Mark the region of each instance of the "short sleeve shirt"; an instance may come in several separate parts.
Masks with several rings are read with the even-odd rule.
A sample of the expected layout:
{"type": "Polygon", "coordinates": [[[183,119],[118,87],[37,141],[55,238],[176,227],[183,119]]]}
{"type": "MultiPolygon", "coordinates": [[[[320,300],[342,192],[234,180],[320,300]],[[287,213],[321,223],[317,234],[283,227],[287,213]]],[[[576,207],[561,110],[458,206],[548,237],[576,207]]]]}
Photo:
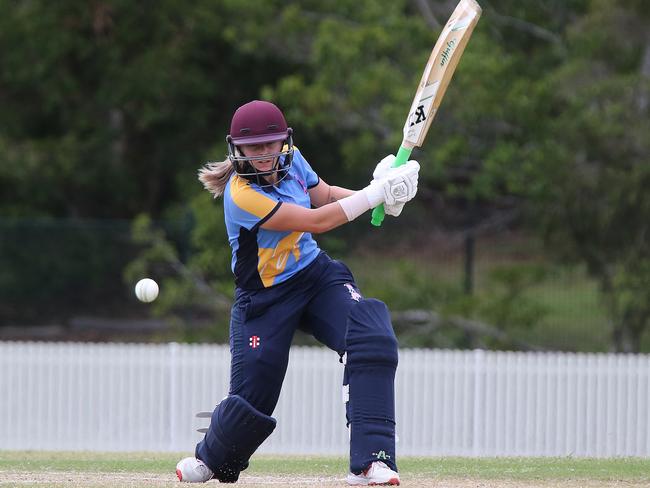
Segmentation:
{"type": "Polygon", "coordinates": [[[266,230],[260,227],[286,202],[310,208],[311,203],[308,191],[319,183],[319,178],[298,149],[294,148],[293,162],[285,178],[276,186],[261,187],[256,183],[236,174],[232,175],[224,191],[224,205],[226,226],[230,245],[232,250],[232,268],[237,286],[244,289],[257,289],[270,287],[288,279],[307,266],[319,255],[320,249],[310,233],[266,230]]]}

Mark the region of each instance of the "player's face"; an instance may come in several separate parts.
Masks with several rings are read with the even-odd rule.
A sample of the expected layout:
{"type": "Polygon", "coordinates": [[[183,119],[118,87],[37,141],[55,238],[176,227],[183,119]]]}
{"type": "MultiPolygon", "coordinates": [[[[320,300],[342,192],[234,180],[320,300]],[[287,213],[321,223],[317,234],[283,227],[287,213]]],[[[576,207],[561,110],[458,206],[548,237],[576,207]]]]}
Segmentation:
{"type": "Polygon", "coordinates": [[[270,157],[266,158],[253,160],[251,162],[258,171],[268,171],[273,169],[277,155],[282,150],[282,141],[274,141],[276,142],[263,143],[259,144],[243,145],[239,146],[245,157],[258,157],[267,155],[270,157]]]}

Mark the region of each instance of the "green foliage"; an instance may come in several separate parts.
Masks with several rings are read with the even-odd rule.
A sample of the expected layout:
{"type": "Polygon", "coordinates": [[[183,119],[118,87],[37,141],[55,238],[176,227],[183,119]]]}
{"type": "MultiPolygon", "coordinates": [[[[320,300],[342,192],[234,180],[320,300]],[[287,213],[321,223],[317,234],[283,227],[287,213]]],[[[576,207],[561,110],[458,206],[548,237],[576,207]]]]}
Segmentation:
{"type": "Polygon", "coordinates": [[[536,183],[529,193],[532,213],[553,249],[565,259],[586,264],[589,273],[598,280],[614,326],[613,348],[626,351],[638,350],[641,332],[650,324],[650,310],[635,305],[646,300],[642,287],[630,284],[648,281],[643,263],[650,257],[650,248],[646,238],[650,217],[650,196],[647,191],[650,175],[648,164],[650,124],[645,100],[650,96],[650,73],[642,74],[639,66],[642,50],[650,50],[650,44],[646,42],[643,24],[635,13],[605,2],[595,8],[577,24],[570,36],[570,60],[548,77],[550,90],[553,94],[548,108],[554,116],[554,123],[547,125],[533,155],[540,165],[528,168],[527,178],[536,183]]]}
{"type": "Polygon", "coordinates": [[[20,200],[24,206],[14,209],[25,215],[42,212],[55,216],[132,217],[143,210],[157,215],[170,200],[179,197],[174,175],[195,168],[199,159],[226,125],[231,107],[242,97],[255,97],[260,80],[230,76],[236,66],[246,62],[246,56],[228,57],[232,50],[223,31],[236,6],[208,0],[196,1],[190,7],[174,1],[157,2],[154,9],[145,3],[117,2],[94,2],[81,5],[70,0],[53,3],[40,0],[24,3],[3,0],[0,6],[0,51],[0,102],[4,108],[0,116],[0,157],[3,161],[0,204],[20,200]],[[32,170],[25,174],[24,161],[29,162],[32,170]]]}
{"type": "Polygon", "coordinates": [[[436,282],[427,271],[418,266],[417,262],[407,259],[391,259],[384,262],[380,270],[362,264],[354,268],[359,270],[357,279],[365,296],[377,298],[389,304],[390,308],[394,310],[416,309],[421,308],[428,309],[435,308],[448,301],[456,298],[460,292],[460,288],[443,282],[436,282]],[[367,274],[362,271],[372,269],[373,273],[367,274]]]}
{"type": "Polygon", "coordinates": [[[485,295],[481,299],[477,307],[477,314],[485,319],[488,323],[497,324],[504,330],[530,329],[542,320],[547,311],[545,307],[528,295],[527,291],[544,280],[547,276],[547,269],[541,265],[529,264],[500,266],[490,271],[488,276],[485,295]]]}
{"type": "MultiPolygon", "coordinates": [[[[284,109],[299,146],[326,182],[351,187],[365,185],[376,160],[397,149],[406,112],[430,50],[453,5],[446,2],[426,2],[431,12],[422,12],[424,2],[381,0],[298,1],[208,0],[144,2],[98,1],[91,3],[0,0],[0,213],[4,218],[135,219],[134,233],[145,252],[125,273],[130,278],[156,272],[167,293],[152,309],[185,323],[194,319],[193,306],[202,320],[224,322],[205,302],[211,294],[230,296],[229,259],[219,204],[209,200],[195,180],[196,170],[204,159],[221,159],[225,151],[223,141],[233,109],[252,98],[272,99],[284,109]],[[179,221],[182,228],[164,229],[136,217],[143,213],[158,221],[179,221]]],[[[650,116],[650,80],[647,1],[639,0],[543,0],[536,2],[495,0],[485,4],[483,16],[467,48],[423,148],[413,153],[422,165],[419,196],[411,213],[428,219],[421,227],[484,228],[514,221],[545,238],[549,251],[563,262],[583,266],[597,280],[612,324],[612,349],[633,351],[650,323],[650,312],[644,307],[650,250],[646,239],[650,217],[650,116]]],[[[70,252],[46,253],[31,261],[8,232],[2,244],[6,256],[21,256],[2,270],[0,283],[16,303],[27,303],[40,282],[37,267],[55,269],[62,291],[44,296],[65,296],[91,262],[95,289],[85,291],[89,304],[109,290],[121,301],[125,290],[105,286],[131,257],[117,245],[105,251],[98,236],[81,236],[78,250],[96,249],[82,265],[70,252]]],[[[494,291],[480,307],[454,289],[419,280],[417,271],[402,263],[394,278],[409,286],[390,290],[397,307],[464,308],[469,316],[479,310],[503,327],[535,323],[543,314],[514,291],[521,276],[495,278],[494,291]]],[[[329,238],[335,252],[343,253],[339,235],[329,238]]],[[[390,242],[395,236],[386,232],[377,241],[390,242]]],[[[367,228],[354,223],[356,237],[367,228]]]]}
{"type": "MultiPolygon", "coordinates": [[[[182,262],[176,247],[165,230],[155,226],[147,215],[142,215],[134,220],[132,228],[132,239],[143,248],[141,254],[125,268],[124,277],[125,282],[132,283],[145,276],[152,277],[160,283],[160,298],[151,304],[153,314],[164,318],[174,327],[184,340],[191,341],[200,339],[221,342],[226,341],[228,336],[229,298],[233,289],[229,283],[229,266],[224,266],[225,244],[220,243],[223,239],[222,235],[215,236],[209,226],[198,226],[192,230],[192,241],[199,244],[209,242],[213,245],[192,256],[187,263],[182,262]],[[219,249],[223,252],[211,254],[211,248],[219,249]]],[[[203,204],[203,198],[197,198],[194,207],[198,212],[203,204]]]]}
{"type": "Polygon", "coordinates": [[[407,310],[430,310],[440,315],[440,322],[433,327],[429,324],[395,322],[395,329],[403,347],[435,347],[464,348],[479,344],[497,349],[514,347],[514,338],[525,336],[525,332],[538,325],[545,317],[548,309],[528,292],[549,277],[545,266],[524,264],[495,266],[482,281],[480,290],[473,294],[467,294],[460,285],[460,272],[453,280],[436,272],[436,263],[427,267],[409,258],[384,260],[381,268],[369,266],[366,261],[352,260],[355,275],[364,295],[382,300],[395,312],[407,310]],[[457,319],[461,317],[482,324],[485,332],[500,330],[506,334],[502,338],[483,334],[476,330],[465,330],[457,319]]]}
{"type": "Polygon", "coordinates": [[[226,233],[222,199],[214,200],[206,191],[194,198],[191,207],[195,223],[191,235],[193,251],[191,262],[193,267],[200,270],[209,280],[230,281],[231,277],[230,265],[231,261],[231,250],[226,241],[226,233]]]}
{"type": "Polygon", "coordinates": [[[365,161],[378,161],[387,151],[395,152],[401,140],[401,127],[422,69],[435,38],[420,18],[406,15],[405,1],[338,2],[335,10],[331,5],[319,3],[288,6],[285,19],[301,18],[299,31],[294,33],[293,24],[286,26],[289,32],[284,41],[285,48],[297,41],[308,47],[302,59],[308,66],[307,75],[298,76],[291,74],[280,80],[275,87],[267,87],[265,95],[277,100],[286,110],[294,126],[336,136],[342,143],[341,148],[330,148],[324,156],[325,162],[338,160],[356,182],[368,179],[369,164],[365,161]],[[309,39],[306,43],[303,38],[308,32],[309,39]]]}
{"type": "Polygon", "coordinates": [[[0,324],[57,324],[74,314],[103,313],[125,300],[126,294],[120,279],[120,270],[135,256],[136,250],[128,241],[128,222],[92,222],[80,220],[63,223],[52,219],[4,219],[0,224],[0,324]]]}

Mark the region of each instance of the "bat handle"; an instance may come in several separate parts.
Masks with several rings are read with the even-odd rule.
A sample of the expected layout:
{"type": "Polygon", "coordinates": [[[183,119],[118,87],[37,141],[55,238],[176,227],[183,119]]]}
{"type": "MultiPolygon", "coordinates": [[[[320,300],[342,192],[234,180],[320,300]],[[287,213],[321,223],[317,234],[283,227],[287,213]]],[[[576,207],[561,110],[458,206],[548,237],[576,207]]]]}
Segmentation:
{"type": "MultiPolygon", "coordinates": [[[[406,163],[412,151],[412,148],[407,148],[402,145],[400,148],[394,161],[392,167],[397,167],[402,165],[406,163]]],[[[373,209],[371,223],[375,226],[380,227],[384,219],[385,215],[384,208],[383,204],[382,204],[373,209]]]]}

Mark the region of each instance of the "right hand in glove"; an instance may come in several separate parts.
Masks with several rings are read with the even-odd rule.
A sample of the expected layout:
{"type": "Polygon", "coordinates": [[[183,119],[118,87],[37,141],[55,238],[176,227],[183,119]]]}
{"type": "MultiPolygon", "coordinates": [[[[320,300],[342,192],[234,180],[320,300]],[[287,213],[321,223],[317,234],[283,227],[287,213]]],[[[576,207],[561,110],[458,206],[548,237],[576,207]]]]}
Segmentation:
{"type": "MultiPolygon", "coordinates": [[[[384,203],[384,211],[390,215],[397,216],[401,213],[404,204],[412,199],[417,193],[418,176],[420,167],[416,161],[409,161],[405,164],[395,168],[386,168],[386,174],[375,178],[367,187],[353,194],[338,201],[348,220],[351,221],[370,209],[384,203]]],[[[378,170],[382,163],[377,166],[378,170]]],[[[392,159],[388,162],[392,164],[392,159]]],[[[383,162],[388,158],[384,158],[383,162]]]]}
{"type": "MultiPolygon", "coordinates": [[[[383,158],[377,165],[373,173],[373,182],[379,180],[388,175],[397,168],[392,167],[396,156],[391,154],[383,158]]],[[[396,217],[400,215],[403,209],[405,202],[392,204],[384,203],[384,208],[385,214],[396,217]]],[[[415,186],[415,190],[417,193],[417,178],[416,176],[415,186]]]]}
{"type": "MultiPolygon", "coordinates": [[[[414,198],[417,192],[418,178],[420,166],[418,162],[411,160],[401,166],[393,168],[390,166],[383,176],[373,179],[367,190],[368,199],[373,208],[382,203],[387,214],[396,216],[400,214],[404,204],[414,198]]],[[[380,163],[373,174],[374,177],[382,163],[380,163]]],[[[387,156],[382,162],[389,158],[387,156]]]]}

